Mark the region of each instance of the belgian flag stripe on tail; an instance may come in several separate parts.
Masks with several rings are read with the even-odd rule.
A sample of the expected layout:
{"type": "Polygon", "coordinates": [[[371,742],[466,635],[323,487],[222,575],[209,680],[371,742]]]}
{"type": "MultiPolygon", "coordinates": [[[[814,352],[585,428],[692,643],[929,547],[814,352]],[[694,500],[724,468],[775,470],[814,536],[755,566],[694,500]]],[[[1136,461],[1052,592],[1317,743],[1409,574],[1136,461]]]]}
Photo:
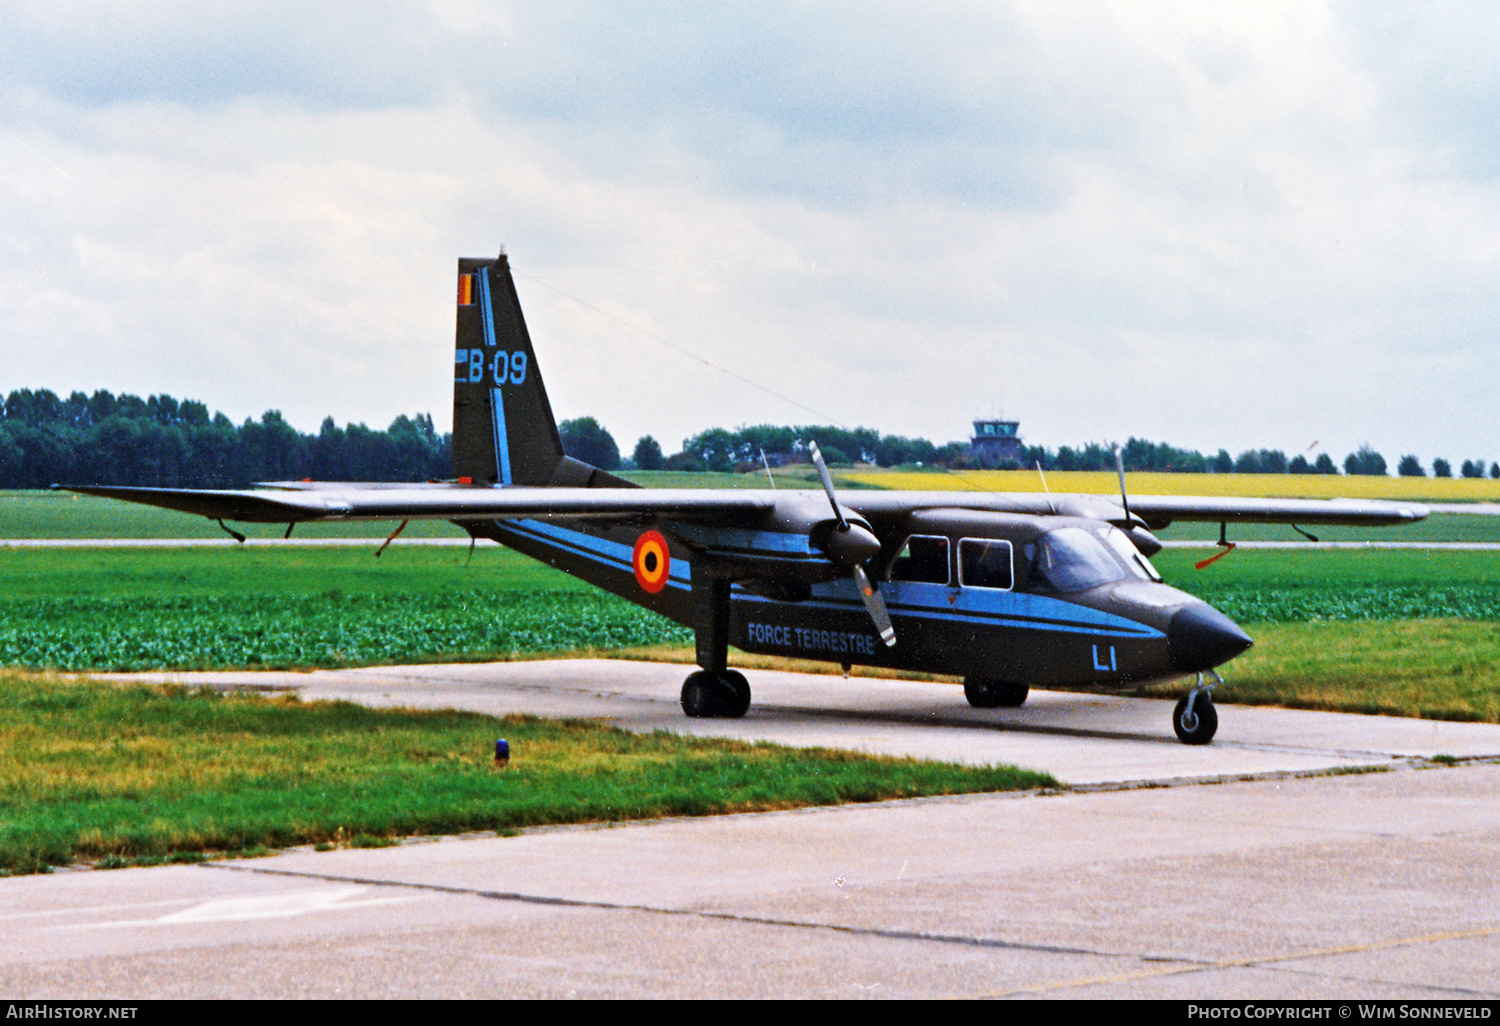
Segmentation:
{"type": "Polygon", "coordinates": [[[458,285],[458,303],[462,306],[473,305],[475,299],[474,274],[460,274],[458,285]]]}

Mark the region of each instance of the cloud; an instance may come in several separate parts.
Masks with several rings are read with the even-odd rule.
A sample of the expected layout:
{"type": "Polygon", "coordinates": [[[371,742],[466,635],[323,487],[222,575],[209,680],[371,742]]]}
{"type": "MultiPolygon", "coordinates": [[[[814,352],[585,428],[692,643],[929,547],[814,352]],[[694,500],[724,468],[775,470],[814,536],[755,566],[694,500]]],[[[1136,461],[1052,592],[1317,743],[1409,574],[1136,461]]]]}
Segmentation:
{"type": "Polygon", "coordinates": [[[207,12],[187,5],[9,5],[0,16],[0,332],[6,340],[5,387],[104,388],[196,396],[240,419],[274,406],[307,430],[325,416],[383,424],[399,413],[429,410],[446,421],[453,260],[508,244],[558,415],[595,415],[628,446],[648,432],[669,445],[708,425],[816,419],[623,326],[629,322],[843,422],[945,440],[964,435],[971,417],[1005,409],[1033,441],[1054,446],[1138,434],[1204,449],[1301,446],[1317,437],[1339,454],[1367,440],[1391,451],[1500,453],[1486,382],[1495,380],[1497,201],[1482,134],[1463,115],[1496,101],[1475,12],[1449,8],[1419,29],[1338,5],[1050,4],[656,6],[448,4],[256,7],[207,12]],[[1475,29],[1456,71],[1443,72],[1442,43],[1475,29]]]}

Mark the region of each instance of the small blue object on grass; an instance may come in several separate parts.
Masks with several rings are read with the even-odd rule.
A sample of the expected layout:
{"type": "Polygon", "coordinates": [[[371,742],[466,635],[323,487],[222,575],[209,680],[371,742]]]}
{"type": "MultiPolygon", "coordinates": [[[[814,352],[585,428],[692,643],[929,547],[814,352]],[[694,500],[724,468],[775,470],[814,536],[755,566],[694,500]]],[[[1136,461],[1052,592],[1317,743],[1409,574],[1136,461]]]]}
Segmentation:
{"type": "Polygon", "coordinates": [[[502,767],[507,766],[510,758],[510,748],[507,740],[502,738],[496,740],[494,760],[497,767],[502,767]]]}

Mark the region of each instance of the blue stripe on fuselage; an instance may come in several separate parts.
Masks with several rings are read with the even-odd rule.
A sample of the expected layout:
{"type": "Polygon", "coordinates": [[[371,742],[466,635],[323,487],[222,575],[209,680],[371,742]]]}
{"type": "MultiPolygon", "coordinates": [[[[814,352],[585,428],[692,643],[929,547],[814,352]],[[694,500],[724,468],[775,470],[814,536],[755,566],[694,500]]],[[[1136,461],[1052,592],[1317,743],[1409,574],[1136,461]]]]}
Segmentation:
{"type": "MultiPolygon", "coordinates": [[[[625,573],[634,574],[632,547],[584,533],[533,519],[512,521],[493,520],[493,525],[501,534],[512,533],[532,541],[544,543],[625,573]]],[[[691,590],[691,565],[686,560],[672,559],[669,566],[668,586],[679,590],[691,590]]]]}
{"type": "MultiPolygon", "coordinates": [[[[1146,640],[1164,637],[1160,631],[1131,619],[1057,599],[1020,592],[961,589],[951,605],[947,597],[956,590],[942,585],[916,586],[929,593],[898,595],[888,581],[881,589],[889,613],[894,617],[911,617],[957,623],[1114,636],[1146,640]]],[[[812,598],[794,605],[799,609],[820,609],[863,612],[864,607],[851,580],[814,586],[812,598]]],[[[733,593],[736,602],[776,603],[736,588],[733,593]]],[[[908,583],[899,589],[903,592],[917,591],[908,583]]]]}

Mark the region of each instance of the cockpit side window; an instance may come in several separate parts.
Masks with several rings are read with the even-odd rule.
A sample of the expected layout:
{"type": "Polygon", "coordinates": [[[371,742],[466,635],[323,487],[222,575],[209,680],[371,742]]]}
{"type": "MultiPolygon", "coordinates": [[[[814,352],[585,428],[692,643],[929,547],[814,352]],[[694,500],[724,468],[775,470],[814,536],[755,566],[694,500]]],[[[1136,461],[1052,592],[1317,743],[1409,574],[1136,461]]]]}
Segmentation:
{"type": "Polygon", "coordinates": [[[949,539],[945,537],[912,535],[907,540],[891,566],[890,576],[892,580],[928,583],[947,584],[949,580],[949,539]]]}
{"type": "Polygon", "coordinates": [[[1010,590],[1013,586],[1012,545],[1009,541],[989,539],[960,539],[959,544],[959,562],[960,584],[965,587],[977,587],[1010,590]]]}
{"type": "Polygon", "coordinates": [[[1122,579],[1139,571],[1115,556],[1103,541],[1090,532],[1078,527],[1060,527],[1046,533],[1025,547],[1025,553],[1030,563],[1032,581],[1064,593],[1083,590],[1122,579]]]}

